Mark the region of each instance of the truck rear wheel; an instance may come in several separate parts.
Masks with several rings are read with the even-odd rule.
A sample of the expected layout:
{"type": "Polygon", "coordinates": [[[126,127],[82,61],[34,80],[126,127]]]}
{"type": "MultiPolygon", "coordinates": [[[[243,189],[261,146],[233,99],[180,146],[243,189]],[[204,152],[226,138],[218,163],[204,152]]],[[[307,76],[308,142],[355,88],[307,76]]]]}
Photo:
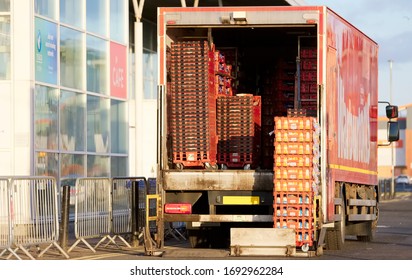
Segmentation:
{"type": "Polygon", "coordinates": [[[326,249],[329,250],[341,250],[345,241],[346,233],[346,220],[345,207],[344,202],[341,203],[343,204],[339,206],[340,221],[336,222],[335,221],[335,225],[333,229],[327,230],[325,237],[326,245],[326,249]]]}
{"type": "Polygon", "coordinates": [[[325,242],[326,244],[325,249],[330,250],[339,250],[341,249],[343,244],[341,240],[341,233],[340,231],[335,229],[330,229],[332,230],[327,230],[325,237],[325,242]]]}
{"type": "MultiPolygon", "coordinates": [[[[357,234],[357,240],[363,242],[369,242],[373,240],[374,239],[374,235],[377,228],[379,216],[379,212],[378,201],[376,201],[376,205],[374,208],[370,207],[369,213],[375,214],[376,215],[375,219],[370,221],[366,221],[363,223],[363,227],[361,231],[358,231],[362,234],[357,234]]],[[[376,187],[375,187],[369,195],[369,199],[376,199],[378,196],[378,191],[376,187]]]]}

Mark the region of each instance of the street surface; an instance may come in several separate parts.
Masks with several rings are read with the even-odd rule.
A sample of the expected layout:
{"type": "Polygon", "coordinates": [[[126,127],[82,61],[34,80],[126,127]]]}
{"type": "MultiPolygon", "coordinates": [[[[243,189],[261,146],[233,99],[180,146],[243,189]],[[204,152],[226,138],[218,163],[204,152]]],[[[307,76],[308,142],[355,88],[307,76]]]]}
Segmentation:
{"type": "Polygon", "coordinates": [[[379,216],[378,227],[373,242],[359,242],[354,239],[350,239],[346,240],[343,250],[337,251],[324,251],[324,255],[318,259],[343,259],[350,260],[354,259],[375,260],[412,260],[412,197],[410,193],[398,193],[395,199],[381,202],[379,208],[379,216]]]}
{"type": "MultiPolygon", "coordinates": [[[[357,241],[355,237],[348,237],[342,250],[324,250],[324,255],[310,258],[317,260],[412,260],[412,193],[398,193],[394,199],[381,201],[379,209],[380,211],[380,216],[377,230],[373,242],[363,242],[357,241]]],[[[70,259],[77,260],[129,260],[162,259],[176,260],[183,259],[271,259],[292,259],[298,257],[281,257],[277,256],[267,257],[239,257],[229,256],[229,250],[203,249],[194,249],[190,248],[188,242],[182,240],[178,241],[174,238],[170,236],[165,243],[166,244],[164,252],[159,252],[160,256],[145,256],[143,247],[131,248],[127,248],[119,239],[115,240],[119,247],[112,245],[98,247],[95,254],[90,250],[81,244],[70,253],[70,259]]],[[[43,259],[65,259],[61,256],[55,256],[45,255],[43,259]]]]}
{"type": "MultiPolygon", "coordinates": [[[[309,276],[311,271],[316,271],[316,278],[320,280],[334,278],[341,280],[355,275],[354,279],[369,278],[389,278],[395,275],[408,275],[412,258],[412,192],[397,195],[395,199],[381,201],[380,206],[380,215],[379,224],[374,240],[370,242],[359,242],[349,237],[346,241],[343,249],[338,251],[325,250],[323,255],[318,257],[281,257],[277,256],[267,257],[239,257],[229,256],[228,250],[197,249],[190,249],[187,241],[179,241],[172,237],[167,240],[164,252],[158,256],[144,256],[144,247],[129,248],[116,237],[116,246],[112,244],[105,246],[106,242],[97,248],[95,253],[81,243],[69,253],[70,257],[69,262],[57,250],[52,248],[42,257],[36,259],[45,261],[27,261],[22,267],[20,261],[0,261],[0,270],[5,279],[19,278],[27,279],[40,277],[45,280],[58,278],[63,280],[68,279],[131,279],[130,277],[142,279],[146,278],[155,279],[206,279],[247,276],[259,279],[278,277],[285,279],[299,279],[302,275],[309,276]],[[324,260],[335,260],[325,264],[324,260]],[[62,260],[56,262],[49,260],[62,260]],[[357,260],[370,260],[361,262],[357,260]]],[[[90,245],[94,246],[99,241],[91,240],[90,245]]],[[[72,236],[69,245],[74,241],[72,236]]]]}

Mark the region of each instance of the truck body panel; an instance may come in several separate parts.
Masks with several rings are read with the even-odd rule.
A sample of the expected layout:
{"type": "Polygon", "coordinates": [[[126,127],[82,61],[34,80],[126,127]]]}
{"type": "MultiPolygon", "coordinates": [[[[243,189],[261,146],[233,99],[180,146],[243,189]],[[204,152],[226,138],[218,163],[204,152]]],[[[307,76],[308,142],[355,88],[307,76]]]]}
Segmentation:
{"type": "Polygon", "coordinates": [[[163,179],[169,183],[164,186],[164,190],[176,190],[176,191],[189,189],[194,190],[219,190],[223,191],[225,190],[248,191],[271,191],[273,188],[273,173],[267,172],[262,172],[251,170],[230,170],[210,172],[201,170],[202,171],[185,170],[178,172],[168,170],[163,173],[163,179]]]}
{"type": "MultiPolygon", "coordinates": [[[[333,182],[337,181],[371,185],[378,185],[377,166],[377,116],[378,94],[378,48],[377,44],[333,12],[328,11],[326,21],[326,66],[324,76],[320,79],[320,83],[325,85],[326,94],[328,126],[327,140],[328,146],[328,162],[329,174],[328,193],[333,193],[333,182]]],[[[332,218],[332,204],[329,200],[328,219],[332,218]]],[[[330,194],[329,199],[335,197],[330,194]]]]}
{"type": "MultiPolygon", "coordinates": [[[[262,206],[274,205],[273,196],[276,192],[276,172],[283,169],[275,164],[286,158],[282,155],[274,165],[275,152],[273,136],[274,118],[286,116],[286,109],[298,110],[305,106],[320,128],[319,160],[319,182],[306,188],[304,177],[296,178],[289,174],[286,181],[282,178],[281,183],[292,185],[301,191],[316,189],[316,195],[321,204],[316,212],[318,225],[339,221],[337,206],[344,201],[352,215],[352,220],[369,221],[376,219],[375,207],[377,179],[377,108],[378,100],[377,83],[378,47],[376,43],[325,6],[276,7],[213,7],[191,8],[158,8],[158,28],[159,82],[162,89],[159,102],[159,162],[158,183],[164,204],[181,202],[202,205],[192,208],[199,212],[186,216],[177,214],[163,214],[164,221],[221,222],[268,222],[269,215],[274,215],[273,208],[253,208],[253,203],[262,206]],[[180,170],[174,166],[171,157],[169,116],[173,105],[168,101],[171,94],[168,89],[170,60],[168,51],[173,43],[189,40],[205,40],[216,50],[229,48],[236,49],[236,79],[239,83],[234,87],[238,92],[262,96],[262,109],[259,131],[260,146],[259,155],[260,166],[251,170],[214,168],[186,169],[180,170]],[[268,97],[274,87],[272,76],[278,68],[287,69],[291,66],[293,84],[285,83],[278,86],[287,89],[273,100],[268,97]],[[370,207],[366,212],[354,212],[355,207],[370,207]],[[365,186],[367,194],[357,193],[358,186],[365,186]],[[231,196],[235,198],[222,200],[231,196]]],[[[302,164],[305,159],[303,154],[298,153],[288,158],[290,166],[302,164]]],[[[309,167],[302,165],[296,168],[299,172],[309,167]]]]}

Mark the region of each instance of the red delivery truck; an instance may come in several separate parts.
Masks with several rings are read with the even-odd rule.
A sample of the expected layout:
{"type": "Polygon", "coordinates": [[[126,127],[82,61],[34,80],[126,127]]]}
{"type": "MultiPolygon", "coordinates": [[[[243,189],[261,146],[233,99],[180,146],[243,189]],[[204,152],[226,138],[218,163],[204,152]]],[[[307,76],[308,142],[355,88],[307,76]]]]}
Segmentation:
{"type": "MultiPolygon", "coordinates": [[[[163,244],[164,224],[180,222],[185,224],[192,247],[229,247],[232,255],[288,254],[321,254],[323,249],[340,249],[347,235],[353,235],[363,241],[372,239],[378,218],[378,174],[377,170],[378,92],[378,44],[326,6],[249,7],[158,8],[159,93],[158,120],[158,190],[161,197],[159,205],[159,247],[163,244]]],[[[388,103],[388,142],[397,140],[397,107],[388,103]]]]}

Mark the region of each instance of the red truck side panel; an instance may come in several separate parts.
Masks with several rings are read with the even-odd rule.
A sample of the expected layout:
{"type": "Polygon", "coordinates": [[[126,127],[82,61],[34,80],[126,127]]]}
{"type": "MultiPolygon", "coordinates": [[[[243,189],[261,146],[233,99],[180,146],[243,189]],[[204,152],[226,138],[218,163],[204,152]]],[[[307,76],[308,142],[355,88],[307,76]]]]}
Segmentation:
{"type": "Polygon", "coordinates": [[[329,219],[333,213],[334,181],[371,185],[377,185],[377,117],[378,85],[377,81],[378,73],[378,48],[377,44],[332,12],[328,11],[326,22],[327,36],[326,71],[327,129],[328,166],[329,170],[328,187],[328,215],[329,219]]]}

